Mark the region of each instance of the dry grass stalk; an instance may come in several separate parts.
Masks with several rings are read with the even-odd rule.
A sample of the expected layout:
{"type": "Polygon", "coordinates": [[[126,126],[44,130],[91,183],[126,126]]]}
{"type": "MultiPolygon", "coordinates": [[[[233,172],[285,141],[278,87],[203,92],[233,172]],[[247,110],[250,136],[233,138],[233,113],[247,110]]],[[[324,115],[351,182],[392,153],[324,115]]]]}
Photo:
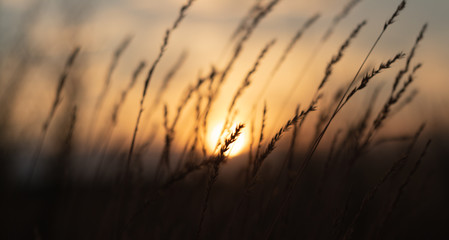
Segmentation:
{"type": "Polygon", "coordinates": [[[419,64],[417,65],[416,65],[411,73],[408,77],[407,81],[405,81],[403,87],[398,91],[396,95],[390,97],[390,98],[374,122],[374,128],[379,128],[384,120],[388,117],[391,107],[399,101],[404,93],[412,82],[414,81],[414,75],[418,69],[423,65],[419,64]]]}
{"type": "Polygon", "coordinates": [[[241,131],[244,127],[244,124],[239,124],[235,129],[235,130],[221,145],[220,150],[218,154],[215,158],[212,167],[212,172],[210,176],[207,184],[205,198],[203,203],[202,208],[199,226],[196,236],[196,239],[199,239],[201,233],[206,211],[208,206],[209,199],[212,188],[218,177],[220,164],[225,161],[226,157],[225,153],[230,149],[230,145],[236,141],[241,133],[241,131]]]}
{"type": "MultiPolygon", "coordinates": [[[[166,93],[169,85],[174,78],[174,77],[181,68],[185,62],[187,58],[188,55],[186,51],[183,51],[177,60],[164,77],[161,85],[157,91],[154,100],[148,109],[145,117],[145,121],[150,121],[152,116],[151,112],[153,112],[158,108],[161,101],[163,97],[166,93]]],[[[145,129],[145,125],[141,131],[146,132],[145,129]]]]}
{"type": "Polygon", "coordinates": [[[174,138],[175,130],[176,127],[183,110],[191,98],[194,93],[197,92],[202,85],[206,80],[205,78],[199,78],[195,86],[189,86],[185,95],[181,100],[177,108],[177,112],[171,125],[169,125],[168,120],[168,109],[166,104],[164,107],[164,128],[166,129],[166,133],[164,149],[160,161],[159,166],[165,166],[167,170],[169,170],[170,164],[170,160],[169,155],[171,147],[171,144],[174,138]]]}
{"type": "Polygon", "coordinates": [[[248,154],[248,164],[246,168],[246,182],[247,184],[250,178],[251,172],[251,170],[254,162],[253,149],[253,148],[255,140],[255,115],[254,113],[251,119],[250,136],[250,140],[248,154]]]}
{"type": "Polygon", "coordinates": [[[67,150],[63,152],[66,152],[67,154],[70,153],[72,147],[73,137],[74,132],[77,120],[77,114],[78,110],[76,104],[73,108],[69,125],[69,129],[65,140],[66,149],[67,150]]]}
{"type": "Polygon", "coordinates": [[[170,83],[173,79],[177,72],[179,71],[186,60],[188,55],[186,51],[183,51],[176,62],[175,63],[170,69],[163,79],[162,83],[158,91],[152,106],[150,109],[155,109],[159,104],[170,83]]]}
{"type": "Polygon", "coordinates": [[[239,35],[247,29],[250,23],[251,19],[253,19],[257,13],[263,9],[261,4],[262,0],[255,0],[255,2],[251,7],[248,12],[242,19],[237,27],[231,36],[229,40],[229,44],[230,43],[236,39],[239,35]]]}
{"type": "Polygon", "coordinates": [[[73,65],[76,58],[80,51],[80,47],[76,47],[72,52],[66,62],[62,73],[59,78],[58,85],[57,85],[55,97],[51,106],[50,111],[42,126],[41,131],[41,136],[36,149],[33,156],[30,169],[30,172],[28,176],[28,181],[32,180],[37,163],[41,153],[42,147],[44,142],[50,125],[54,117],[56,111],[60,104],[62,100],[62,92],[66,82],[69,73],[73,65]]]}
{"type": "Polygon", "coordinates": [[[111,118],[113,125],[117,125],[117,119],[121,108],[126,100],[127,96],[134,86],[140,74],[145,67],[146,65],[145,61],[141,61],[135,70],[129,83],[127,87],[123,90],[122,90],[119,101],[115,104],[112,113],[111,118]]]}
{"type": "Polygon", "coordinates": [[[201,144],[200,134],[200,130],[201,110],[201,104],[203,96],[199,95],[198,94],[198,98],[197,103],[195,109],[195,123],[193,132],[194,136],[194,138],[192,142],[188,153],[187,160],[186,162],[190,163],[195,161],[196,157],[195,156],[197,145],[201,144]]]}
{"type": "Polygon", "coordinates": [[[318,90],[322,89],[332,72],[333,68],[334,65],[340,61],[343,56],[344,52],[348,47],[353,39],[356,38],[361,29],[367,24],[366,19],[359,24],[357,26],[351,33],[350,35],[340,47],[337,54],[333,56],[331,60],[328,64],[325,71],[325,74],[319,86],[318,85],[318,90]]]}
{"type": "MultiPolygon", "coordinates": [[[[252,78],[255,73],[257,70],[261,62],[271,47],[275,44],[276,40],[274,39],[267,43],[260,53],[255,62],[253,66],[248,72],[238,89],[236,91],[234,95],[228,108],[227,114],[221,131],[218,138],[217,145],[216,144],[217,148],[223,135],[226,129],[228,129],[228,125],[233,122],[229,120],[231,113],[234,109],[237,101],[241,96],[242,95],[244,90],[249,87],[252,82],[252,78]]],[[[216,148],[214,151],[215,152],[216,148]]]]}
{"type": "MultiPolygon", "coordinates": [[[[283,54],[282,55],[278,61],[275,68],[274,67],[273,72],[277,72],[277,71],[293,48],[296,44],[301,38],[304,34],[306,30],[312,26],[320,17],[320,16],[319,12],[308,19],[306,21],[303,25],[297,32],[293,38],[292,38],[287,46],[284,50],[283,54]]],[[[273,75],[276,73],[272,74],[273,75]]]]}
{"type": "Polygon", "coordinates": [[[313,139],[316,139],[320,133],[332,113],[331,111],[335,108],[335,107],[342,95],[344,90],[343,88],[340,88],[334,95],[332,100],[326,107],[319,111],[318,119],[315,125],[315,135],[313,139]]]}
{"type": "MultiPolygon", "coordinates": [[[[259,138],[258,140],[258,144],[256,149],[255,160],[257,160],[259,157],[259,155],[263,140],[264,140],[264,132],[266,124],[267,106],[266,102],[264,102],[264,106],[261,123],[261,128],[259,138]]],[[[255,161],[254,161],[252,169],[254,170],[256,166],[256,161],[255,161]]]]}
{"type": "Polygon", "coordinates": [[[198,170],[200,170],[213,164],[214,163],[214,159],[209,158],[209,159],[202,161],[199,163],[186,163],[183,168],[178,171],[174,172],[170,175],[162,186],[162,189],[166,189],[173,185],[174,184],[183,180],[189,175],[194,172],[198,170]]]}
{"type": "Polygon", "coordinates": [[[164,113],[163,118],[164,120],[163,125],[166,132],[165,137],[165,144],[163,149],[162,152],[160,160],[156,169],[155,177],[156,181],[160,176],[163,168],[167,171],[169,171],[170,167],[170,160],[169,162],[170,156],[170,150],[173,137],[173,133],[174,134],[168,124],[168,109],[167,105],[164,105],[164,113]]]}
{"type": "Polygon", "coordinates": [[[77,106],[75,105],[72,110],[70,116],[69,124],[67,134],[65,138],[64,143],[58,156],[58,161],[56,164],[55,174],[61,178],[56,181],[60,181],[61,182],[57,184],[63,184],[60,186],[64,186],[66,184],[66,180],[69,174],[70,174],[69,168],[69,162],[73,147],[73,137],[76,125],[77,119],[77,106]]]}
{"type": "Polygon", "coordinates": [[[173,171],[179,171],[183,165],[184,162],[186,157],[190,152],[190,147],[192,144],[192,139],[190,138],[186,140],[182,151],[176,162],[176,166],[175,166],[173,171]]]}
{"type": "Polygon", "coordinates": [[[147,94],[149,84],[152,78],[154,71],[164,54],[168,45],[168,42],[172,31],[176,29],[182,20],[185,16],[185,13],[190,7],[195,0],[188,0],[186,4],[181,7],[179,14],[173,25],[167,30],[163,39],[163,42],[160,48],[159,54],[153,63],[149,71],[144,84],[142,96],[140,102],[138,114],[129,151],[126,163],[126,175],[129,171],[130,165],[133,153],[141,116],[142,115],[144,102],[147,94]]]}
{"type": "Polygon", "coordinates": [[[285,61],[287,57],[292,50],[296,44],[304,34],[306,30],[312,26],[319,18],[321,14],[315,14],[307,20],[306,21],[303,25],[297,32],[293,38],[291,39],[289,43],[284,50],[281,56],[276,63],[264,85],[257,98],[258,99],[262,98],[268,88],[274,77],[282,65],[285,61]]]}
{"type": "Polygon", "coordinates": [[[257,69],[264,57],[272,46],[273,46],[277,40],[273,39],[263,48],[256,60],[256,61],[253,66],[247,74],[242,82],[242,83],[236,92],[234,96],[228,109],[228,113],[232,111],[234,109],[236,102],[243,92],[251,83],[252,77],[255,73],[257,69]]]}
{"type": "Polygon", "coordinates": [[[406,135],[398,135],[400,136],[385,137],[380,139],[373,143],[373,146],[377,146],[394,142],[401,142],[406,141],[411,139],[413,137],[406,135]]]}
{"type": "MultiPolygon", "coordinates": [[[[216,69],[213,66],[210,73],[208,77],[208,83],[209,83],[207,91],[207,99],[206,105],[202,114],[201,119],[202,135],[202,139],[206,139],[207,137],[207,132],[208,118],[213,101],[214,95],[213,85],[216,79],[217,73],[216,69]]],[[[202,151],[204,159],[207,157],[207,153],[205,143],[202,146],[202,151]]]]}
{"type": "MultiPolygon", "coordinates": [[[[276,134],[272,138],[267,146],[263,152],[261,152],[259,156],[255,159],[253,172],[252,176],[255,177],[257,174],[264,161],[271,153],[275,148],[276,147],[276,143],[279,141],[283,134],[287,132],[290,128],[292,126],[298,123],[299,120],[304,116],[306,112],[304,111],[303,111],[299,114],[295,114],[295,116],[287,121],[284,126],[280,128],[276,134]]],[[[312,111],[316,109],[312,108],[307,111],[312,111]]]]}
{"type": "Polygon", "coordinates": [[[168,109],[165,104],[164,111],[164,128],[166,129],[165,142],[164,148],[156,171],[156,179],[160,177],[160,172],[164,167],[166,172],[170,172],[170,158],[171,146],[175,136],[175,129],[183,110],[191,98],[194,93],[197,92],[202,85],[206,80],[205,78],[199,78],[195,86],[189,86],[185,95],[181,100],[177,108],[177,111],[172,123],[169,126],[168,119],[168,109]]]}
{"type": "Polygon", "coordinates": [[[60,104],[62,100],[62,96],[61,98],[63,88],[66,82],[69,72],[72,67],[77,56],[80,50],[80,47],[76,47],[71,54],[65,64],[63,72],[60,77],[56,91],[56,95],[53,102],[50,112],[42,127],[42,131],[46,131],[48,128],[54,116],[55,112],[57,108],[60,104]]]}
{"type": "Polygon", "coordinates": [[[346,132],[345,137],[342,141],[338,149],[336,156],[339,157],[343,151],[351,152],[351,156],[341,159],[341,165],[346,167],[347,175],[351,171],[353,166],[356,161],[364,151],[365,149],[362,142],[365,133],[369,125],[368,122],[370,121],[374,107],[380,92],[381,88],[376,88],[370,99],[367,104],[363,104],[363,109],[364,113],[355,123],[350,126],[346,132]]]}
{"type": "Polygon", "coordinates": [[[342,20],[349,15],[350,11],[362,0],[350,0],[345,6],[342,10],[342,11],[337,14],[333,19],[330,25],[323,36],[321,41],[323,42],[327,41],[334,31],[337,26],[341,21],[342,20]]]}
{"type": "Polygon", "coordinates": [[[221,86],[226,79],[227,76],[236,61],[240,55],[243,48],[245,44],[252,34],[255,29],[263,18],[269,13],[270,13],[275,6],[281,1],[279,0],[271,0],[270,2],[259,11],[258,11],[256,15],[246,29],[245,34],[241,37],[237,43],[232,56],[228,63],[221,74],[216,87],[213,95],[215,100],[217,96],[221,86]]]}
{"type": "Polygon", "coordinates": [[[172,30],[176,29],[185,16],[186,12],[191,6],[195,0],[187,0],[187,1],[181,8],[179,12],[178,18],[176,19],[171,28],[172,30]]]}
{"type": "Polygon", "coordinates": [[[359,85],[359,86],[353,88],[353,89],[346,98],[340,108],[344,106],[349,99],[357,92],[361,90],[366,87],[370,80],[380,73],[381,71],[389,68],[397,61],[405,57],[405,53],[402,52],[398,53],[392,58],[383,63],[382,62],[378,68],[374,68],[371,72],[366,74],[362,79],[359,85]]]}
{"type": "Polygon", "coordinates": [[[180,101],[178,105],[174,119],[170,127],[174,132],[174,130],[184,109],[194,93],[198,92],[201,87],[207,80],[206,78],[201,78],[200,76],[194,86],[189,86],[184,96],[180,101]]]}
{"type": "MultiPolygon", "coordinates": [[[[110,65],[109,65],[104,84],[100,94],[99,94],[94,110],[94,115],[95,116],[99,110],[100,110],[110,88],[110,87],[112,76],[116,68],[123,53],[127,48],[131,42],[132,41],[132,37],[131,36],[127,36],[119,45],[114,52],[110,65]]],[[[94,117],[94,121],[96,120],[95,117],[94,117]]]]}
{"type": "Polygon", "coordinates": [[[402,1],[398,6],[396,10],[390,18],[391,19],[387,20],[385,24],[384,23],[383,31],[385,31],[388,27],[389,26],[394,23],[396,19],[399,15],[401,11],[405,8],[406,4],[406,2],[407,1],[403,0],[402,1]]]}
{"type": "MultiPolygon", "coordinates": [[[[285,164],[287,168],[288,174],[290,174],[289,171],[292,170],[293,166],[293,160],[295,153],[295,148],[299,131],[300,130],[298,125],[296,124],[294,124],[292,136],[290,143],[289,150],[288,150],[286,159],[285,164]]],[[[295,115],[297,115],[299,114],[300,106],[299,104],[298,104],[295,111],[295,115]]],[[[278,176],[278,180],[279,178],[281,176],[278,176]]],[[[282,168],[281,166],[281,170],[282,172],[282,168]]]]}
{"type": "MultiPolygon", "coordinates": [[[[290,176],[290,172],[293,166],[293,160],[295,153],[294,148],[296,144],[298,133],[300,129],[299,124],[294,124],[293,127],[293,131],[292,136],[289,147],[286,157],[283,161],[277,176],[272,190],[270,196],[267,206],[270,206],[278,189],[278,186],[284,173],[284,168],[286,168],[287,174],[287,178],[291,177],[290,176]]],[[[295,110],[295,115],[299,115],[300,105],[298,104],[295,110]]],[[[304,119],[303,117],[301,120],[304,119]]]]}
{"type": "Polygon", "coordinates": [[[398,113],[401,112],[402,109],[410,104],[416,97],[419,93],[420,92],[416,89],[412,89],[411,91],[403,101],[399,102],[395,109],[392,109],[389,115],[391,117],[392,117],[398,113]]]}
{"type": "Polygon", "coordinates": [[[411,60],[414,58],[415,54],[416,51],[419,44],[422,40],[424,36],[424,34],[426,30],[428,25],[426,24],[425,23],[415,41],[415,43],[409,53],[407,59],[406,64],[403,69],[400,70],[397,75],[393,84],[392,91],[391,95],[393,95],[400,81],[405,74],[409,71],[411,60]]]}

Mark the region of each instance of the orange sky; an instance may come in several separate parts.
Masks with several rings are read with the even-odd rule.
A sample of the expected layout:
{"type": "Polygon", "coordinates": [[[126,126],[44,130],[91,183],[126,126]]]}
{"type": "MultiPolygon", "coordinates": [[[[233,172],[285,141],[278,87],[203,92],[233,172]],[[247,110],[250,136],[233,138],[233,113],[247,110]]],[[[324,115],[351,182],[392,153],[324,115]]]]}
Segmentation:
{"type": "MultiPolygon", "coordinates": [[[[121,61],[113,80],[108,102],[112,104],[121,90],[126,85],[132,71],[140,60],[154,61],[165,30],[173,21],[184,0],[139,0],[85,1],[68,1],[71,7],[63,11],[62,5],[44,1],[40,15],[33,24],[29,33],[34,48],[39,49],[44,61],[28,75],[36,81],[29,81],[21,94],[28,96],[17,113],[19,117],[32,113],[44,117],[47,109],[34,109],[36,99],[43,103],[52,101],[55,82],[47,79],[56,79],[55,68],[61,67],[61,61],[76,43],[81,45],[87,68],[82,78],[82,85],[89,88],[82,95],[82,101],[93,102],[101,88],[110,57],[114,49],[126,35],[132,34],[134,39],[121,61]],[[74,20],[67,17],[69,12],[79,18],[74,20]]],[[[211,129],[222,118],[229,103],[229,95],[222,92],[233,93],[263,47],[270,40],[276,37],[277,43],[268,54],[254,78],[254,82],[246,91],[237,104],[240,113],[236,121],[249,121],[246,113],[251,110],[255,94],[259,92],[270,71],[290,39],[307,18],[318,12],[322,14],[321,18],[297,44],[276,76],[275,80],[264,97],[268,104],[270,117],[267,122],[272,125],[274,116],[280,115],[275,127],[291,116],[297,103],[307,104],[318,82],[322,78],[326,64],[357,23],[364,19],[368,19],[368,24],[346,52],[342,60],[336,67],[328,87],[332,90],[351,79],[385,22],[391,15],[400,1],[382,0],[364,0],[340,24],[329,42],[323,47],[293,100],[283,107],[282,100],[301,71],[306,61],[333,17],[347,1],[341,0],[298,1],[294,0],[283,0],[261,23],[249,41],[224,86],[210,119],[211,129]]],[[[446,65],[449,58],[449,34],[447,30],[449,1],[443,0],[409,0],[408,5],[397,21],[385,34],[368,63],[377,65],[399,51],[409,51],[422,25],[428,21],[429,28],[414,61],[424,64],[413,87],[419,89],[420,93],[413,103],[390,122],[393,126],[399,124],[406,129],[415,129],[416,125],[423,121],[444,125],[449,116],[443,109],[449,104],[448,83],[449,70],[446,65]]],[[[248,0],[198,0],[188,12],[184,21],[172,36],[166,53],[155,73],[147,102],[151,101],[160,84],[160,80],[183,50],[189,51],[188,61],[178,73],[165,98],[172,115],[185,88],[196,81],[199,72],[206,74],[212,64],[222,69],[229,55],[223,53],[230,35],[254,1],[248,0]]],[[[1,0],[2,21],[0,25],[3,30],[1,49],[4,53],[11,44],[8,40],[13,39],[21,15],[35,0],[1,0]]],[[[121,119],[120,136],[128,138],[134,123],[138,100],[140,96],[143,78],[141,78],[127,103],[121,119]]],[[[404,62],[400,62],[394,69],[387,71],[377,78],[366,93],[353,100],[363,104],[369,99],[369,94],[378,84],[389,90],[393,76],[404,62]]],[[[351,114],[360,108],[359,104],[351,104],[344,110],[351,114]]],[[[37,121],[20,117],[20,121],[25,125],[37,121]]],[[[187,113],[182,119],[187,122],[191,116],[187,113]]],[[[186,111],[194,111],[192,102],[186,111]]],[[[187,138],[186,133],[180,133],[180,139],[187,138]]],[[[263,111],[259,103],[258,115],[263,111]]],[[[158,109],[157,114],[162,117],[162,110],[158,109]]],[[[84,113],[88,114],[89,110],[84,108],[84,113]]],[[[275,130],[270,124],[268,129],[275,130]]]]}

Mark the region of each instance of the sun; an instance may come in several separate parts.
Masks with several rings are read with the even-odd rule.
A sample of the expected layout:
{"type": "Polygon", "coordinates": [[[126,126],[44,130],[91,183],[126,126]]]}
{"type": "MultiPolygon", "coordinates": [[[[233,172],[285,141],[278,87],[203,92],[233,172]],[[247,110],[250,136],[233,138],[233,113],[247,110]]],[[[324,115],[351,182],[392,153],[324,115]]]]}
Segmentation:
{"type": "MultiPolygon", "coordinates": [[[[246,135],[246,133],[243,128],[243,130],[235,142],[230,145],[230,150],[226,153],[230,156],[235,156],[241,154],[247,144],[246,135]]],[[[207,145],[209,149],[209,151],[213,152],[215,148],[219,138],[221,131],[222,131],[223,123],[218,124],[214,125],[213,129],[209,132],[207,140],[207,145]]],[[[236,124],[234,124],[230,129],[230,131],[234,131],[236,124]]],[[[228,136],[231,132],[227,131],[226,130],[224,136],[228,136]]]]}

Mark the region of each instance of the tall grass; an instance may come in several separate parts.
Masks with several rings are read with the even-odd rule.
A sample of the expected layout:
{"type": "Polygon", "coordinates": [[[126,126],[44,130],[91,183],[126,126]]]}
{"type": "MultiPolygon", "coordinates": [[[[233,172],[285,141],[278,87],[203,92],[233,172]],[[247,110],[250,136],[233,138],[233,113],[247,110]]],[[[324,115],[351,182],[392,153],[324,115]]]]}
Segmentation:
{"type": "MultiPolygon", "coordinates": [[[[2,212],[8,220],[6,227],[17,231],[12,238],[29,238],[86,239],[90,238],[111,239],[339,239],[434,237],[432,231],[444,232],[443,189],[446,185],[437,174],[443,162],[434,151],[444,151],[444,140],[433,135],[430,116],[419,113],[411,123],[427,121],[414,131],[406,130],[408,119],[398,119],[401,124],[387,126],[404,107],[409,107],[421,86],[415,84],[423,65],[417,54],[428,28],[427,23],[422,26],[407,55],[400,51],[389,51],[390,56],[376,65],[368,63],[383,38],[405,9],[406,1],[402,1],[368,46],[360,62],[344,71],[355,71],[348,79],[339,79],[337,70],[348,56],[356,53],[347,50],[361,43],[360,35],[367,33],[367,22],[363,20],[347,24],[353,26],[325,65],[320,67],[314,60],[329,42],[333,34],[341,31],[337,29],[362,0],[349,0],[334,17],[311,49],[315,49],[311,56],[295,55],[293,49],[319,19],[320,15],[316,14],[305,20],[282,50],[274,48],[275,36],[268,37],[249,64],[244,55],[259,44],[252,41],[261,25],[282,1],[278,0],[254,1],[228,39],[226,51],[206,73],[200,71],[194,79],[188,74],[198,70],[181,71],[187,61],[187,52],[196,57],[196,52],[183,46],[184,51],[172,53],[175,61],[168,63],[166,75],[155,73],[165,68],[163,60],[173,36],[196,1],[187,0],[165,33],[154,60],[148,67],[145,61],[136,62],[129,80],[115,97],[105,119],[99,112],[105,109],[114,74],[122,71],[117,66],[132,38],[125,38],[114,52],[100,93],[93,101],[94,112],[86,114],[90,100],[81,101],[83,87],[77,90],[76,79],[84,77],[85,66],[73,67],[80,50],[76,47],[67,60],[56,89],[56,95],[41,128],[27,179],[30,184],[40,159],[45,161],[44,184],[35,188],[14,188],[1,181],[0,190],[7,206],[2,212]],[[286,99],[290,102],[298,84],[298,78],[291,79],[294,86],[276,78],[284,63],[292,57],[305,57],[305,65],[300,68],[302,77],[317,86],[310,90],[311,99],[309,103],[295,102],[296,108],[285,122],[277,122],[291,105],[285,103],[278,109],[275,104],[286,99]],[[324,69],[318,79],[304,78],[311,67],[324,69]],[[220,133],[211,140],[210,124],[223,121],[220,133]],[[133,90],[139,87],[139,79],[144,70],[148,70],[138,96],[133,96],[133,90]],[[232,151],[249,134],[244,151],[239,153],[232,151]],[[61,105],[66,92],[81,97],[61,105]],[[276,80],[283,92],[274,92],[269,86],[271,80],[276,80]],[[126,128],[126,119],[136,117],[131,130],[126,128]],[[404,64],[395,75],[388,75],[402,60],[404,64]],[[387,89],[378,83],[381,77],[388,78],[387,89]],[[55,142],[53,149],[43,150],[49,140],[55,142]],[[420,142],[423,137],[433,139],[433,145],[420,142]],[[100,162],[93,163],[93,153],[100,155],[100,162]],[[95,173],[93,177],[84,177],[86,169],[95,173]],[[66,108],[64,117],[56,116],[61,108],[66,108]],[[152,90],[153,81],[159,81],[159,88],[152,90]],[[127,99],[136,100],[138,104],[126,104],[127,99]],[[357,102],[359,110],[347,109],[357,102]],[[275,133],[267,130],[269,124],[274,126],[275,133]],[[85,128],[88,133],[85,139],[81,133],[85,128]],[[69,74],[75,80],[68,85],[69,74]],[[136,116],[127,114],[137,109],[136,116]],[[278,51],[280,58],[272,57],[278,51]],[[187,78],[194,81],[185,84],[187,78]],[[263,102],[263,108],[256,105],[263,102]]],[[[0,128],[0,155],[2,162],[1,177],[24,156],[20,151],[28,147],[27,143],[16,144],[0,128]]],[[[195,57],[189,57],[189,67],[194,66],[195,57]]],[[[410,39],[402,39],[404,46],[410,39]]]]}
{"type": "Polygon", "coordinates": [[[166,50],[171,33],[176,29],[185,16],[186,11],[190,8],[194,1],[195,0],[188,0],[187,3],[182,6],[179,12],[178,16],[171,27],[167,30],[166,30],[162,45],[161,45],[159,54],[151,66],[145,81],[144,84],[142,96],[140,101],[138,114],[132,138],[126,163],[126,172],[128,174],[133,154],[134,147],[139,126],[141,117],[143,111],[144,103],[147,93],[149,85],[156,67],[158,65],[166,50]]]}
{"type": "Polygon", "coordinates": [[[32,180],[36,167],[38,163],[44,142],[48,132],[49,127],[54,117],[56,111],[60,104],[62,100],[62,92],[67,80],[68,74],[74,63],[76,58],[80,51],[80,47],[76,47],[72,52],[68,58],[66,62],[62,73],[59,78],[58,85],[57,85],[55,97],[52,104],[49,112],[42,126],[40,139],[38,141],[36,149],[33,156],[27,182],[28,184],[32,180]]]}
{"type": "Polygon", "coordinates": [[[271,72],[262,89],[256,99],[260,99],[266,92],[270,84],[289,54],[292,50],[298,41],[299,41],[306,31],[309,28],[318,20],[320,16],[319,14],[315,14],[307,20],[290,41],[289,43],[284,50],[281,56],[276,63],[271,72]]]}
{"type": "Polygon", "coordinates": [[[330,23],[327,29],[323,35],[321,39],[316,45],[314,49],[312,50],[310,55],[305,62],[305,63],[300,69],[300,73],[296,80],[294,81],[294,85],[290,89],[284,100],[283,104],[286,104],[291,101],[292,98],[303,80],[309,72],[311,67],[315,62],[316,57],[321,54],[321,50],[326,43],[331,37],[337,27],[341,21],[345,19],[361,0],[350,0],[344,7],[333,19],[330,23]]]}
{"type": "Polygon", "coordinates": [[[207,185],[206,190],[205,197],[202,208],[200,217],[200,221],[196,237],[197,239],[200,238],[203,224],[205,218],[205,214],[208,207],[208,204],[211,191],[214,184],[217,180],[219,172],[220,165],[227,159],[225,153],[230,150],[230,145],[235,142],[241,133],[241,131],[244,127],[244,124],[239,124],[235,129],[233,133],[221,144],[219,153],[213,160],[211,172],[207,185]]]}
{"type": "MultiPolygon", "coordinates": [[[[356,81],[358,76],[365,64],[368,59],[380,40],[383,35],[388,28],[395,20],[398,16],[401,11],[405,8],[406,1],[402,1],[398,6],[396,10],[393,14],[387,21],[384,25],[380,33],[366,56],[358,70],[353,79],[348,86],[348,87],[337,105],[335,110],[328,121],[326,125],[319,135],[315,140],[303,163],[295,175],[295,178],[283,203],[275,219],[271,225],[268,229],[266,235],[266,239],[270,236],[275,225],[283,211],[290,199],[294,189],[302,175],[304,171],[310,162],[317,148],[320,143],[322,138],[326,132],[330,124],[337,114],[341,109],[348,94],[349,90],[356,81]]],[[[403,55],[399,54],[394,57],[392,61],[388,62],[393,62],[403,55]]]]}

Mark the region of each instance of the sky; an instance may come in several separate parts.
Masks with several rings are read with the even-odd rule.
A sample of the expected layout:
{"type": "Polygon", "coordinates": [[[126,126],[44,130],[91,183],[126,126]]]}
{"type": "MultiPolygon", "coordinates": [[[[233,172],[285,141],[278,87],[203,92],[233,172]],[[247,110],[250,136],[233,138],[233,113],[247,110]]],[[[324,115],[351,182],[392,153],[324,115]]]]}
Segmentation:
{"type": "MultiPolygon", "coordinates": [[[[39,124],[49,110],[38,106],[49,105],[52,100],[57,77],[66,56],[76,44],[81,46],[83,71],[79,76],[78,85],[86,90],[79,94],[78,101],[86,106],[80,110],[85,117],[92,111],[92,105],[101,89],[111,56],[117,45],[127,36],[134,36],[131,44],[123,56],[114,75],[106,107],[113,104],[118,94],[126,85],[134,68],[142,59],[150,63],[156,58],[166,28],[172,24],[184,0],[79,0],[0,0],[0,28],[2,32],[0,47],[2,57],[15,52],[13,47],[17,36],[23,34],[28,38],[27,43],[33,55],[38,56],[38,62],[27,75],[27,81],[20,93],[23,97],[15,113],[18,129],[32,128],[39,124]],[[29,9],[38,9],[36,16],[26,18],[29,9]]],[[[367,25],[349,47],[342,60],[335,68],[328,86],[330,93],[350,80],[387,20],[395,10],[400,0],[363,0],[354,9],[336,28],[330,40],[317,52],[312,52],[331,20],[343,7],[347,0],[320,0],[314,1],[282,0],[276,8],[262,21],[246,44],[243,52],[229,76],[217,101],[217,107],[212,110],[210,121],[211,128],[222,122],[229,100],[229,93],[233,93],[253,64],[257,56],[266,43],[275,38],[277,42],[269,52],[254,76],[254,80],[237,104],[239,112],[235,121],[249,122],[249,114],[257,96],[275,63],[289,41],[305,20],[316,13],[320,13],[321,17],[297,43],[276,75],[266,94],[259,101],[257,118],[261,116],[263,100],[267,102],[268,112],[272,114],[268,120],[270,132],[274,132],[284,121],[291,117],[297,104],[307,105],[319,81],[323,76],[326,65],[355,26],[364,19],[368,21],[367,25]],[[283,105],[286,93],[302,73],[304,77],[292,100],[283,105]],[[303,74],[305,64],[311,55],[317,55],[310,69],[303,74]]],[[[406,8],[384,35],[367,63],[368,67],[376,66],[400,51],[408,52],[424,23],[428,23],[429,27],[415,57],[415,63],[422,63],[423,67],[418,73],[413,88],[418,90],[419,94],[414,101],[389,123],[391,132],[402,132],[413,129],[423,121],[429,122],[431,126],[446,127],[449,113],[443,109],[449,104],[448,84],[449,34],[447,25],[449,21],[449,0],[408,0],[406,8]],[[395,126],[405,127],[398,130],[395,126]]],[[[173,34],[166,52],[150,85],[148,102],[152,101],[163,77],[183,51],[188,51],[188,59],[168,88],[168,93],[163,100],[172,115],[187,86],[194,83],[200,74],[206,74],[212,65],[222,69],[230,55],[229,37],[254,1],[246,0],[197,0],[189,11],[180,26],[173,34]]],[[[348,116],[361,110],[370,100],[370,95],[376,87],[383,87],[379,99],[384,101],[393,77],[404,63],[402,62],[376,78],[365,94],[361,94],[342,112],[341,116],[348,116]]],[[[141,78],[126,104],[117,137],[119,142],[128,139],[134,124],[143,78],[141,78]]],[[[188,122],[193,114],[184,114],[181,119],[188,122]]],[[[180,131],[180,139],[188,138],[189,133],[180,131]]],[[[191,103],[185,111],[191,113],[195,107],[191,103]]],[[[156,111],[159,121],[162,116],[162,108],[156,111]]],[[[10,64],[4,61],[1,68],[8,69],[10,64]]],[[[328,96],[323,102],[332,101],[328,96]]],[[[350,123],[341,120],[343,126],[350,123]]],[[[81,121],[89,122],[88,116],[81,121]]]]}

